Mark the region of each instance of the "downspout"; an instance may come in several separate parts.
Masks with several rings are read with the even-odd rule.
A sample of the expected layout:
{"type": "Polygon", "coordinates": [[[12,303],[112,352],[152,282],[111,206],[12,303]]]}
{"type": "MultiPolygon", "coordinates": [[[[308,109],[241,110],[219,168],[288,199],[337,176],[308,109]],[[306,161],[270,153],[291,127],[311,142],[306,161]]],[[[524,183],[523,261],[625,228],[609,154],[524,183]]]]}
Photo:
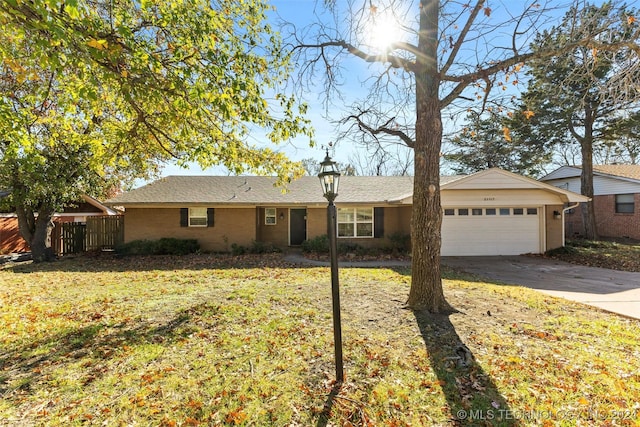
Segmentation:
{"type": "Polygon", "coordinates": [[[568,210],[577,208],[580,204],[580,202],[577,202],[576,204],[563,209],[562,210],[562,218],[561,216],[562,224],[562,247],[566,246],[565,245],[565,214],[568,210]]]}

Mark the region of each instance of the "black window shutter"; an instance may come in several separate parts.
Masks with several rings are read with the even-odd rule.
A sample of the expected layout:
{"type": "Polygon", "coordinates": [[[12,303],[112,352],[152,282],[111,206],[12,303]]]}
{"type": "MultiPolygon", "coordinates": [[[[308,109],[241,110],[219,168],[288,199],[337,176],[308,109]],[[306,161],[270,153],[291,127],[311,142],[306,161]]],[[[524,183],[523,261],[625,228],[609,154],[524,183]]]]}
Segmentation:
{"type": "Polygon", "coordinates": [[[188,221],[189,209],[187,208],[181,208],[180,211],[180,226],[183,227],[187,227],[188,225],[188,221]]]}
{"type": "Polygon", "coordinates": [[[207,227],[213,227],[214,225],[214,208],[207,208],[207,227]]]}
{"type": "Polygon", "coordinates": [[[382,238],[384,235],[384,208],[380,207],[376,207],[374,210],[374,238],[382,238]]]}

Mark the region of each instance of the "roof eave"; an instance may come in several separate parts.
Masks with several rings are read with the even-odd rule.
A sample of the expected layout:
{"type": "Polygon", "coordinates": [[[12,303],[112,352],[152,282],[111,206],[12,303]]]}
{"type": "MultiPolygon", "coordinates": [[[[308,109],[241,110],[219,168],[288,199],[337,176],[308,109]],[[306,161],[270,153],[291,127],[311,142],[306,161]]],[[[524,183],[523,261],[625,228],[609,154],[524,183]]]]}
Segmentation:
{"type": "Polygon", "coordinates": [[[85,202],[95,207],[103,212],[104,214],[109,215],[117,215],[118,213],[105,204],[96,199],[91,196],[84,194],[83,193],[82,197],[85,202]]]}

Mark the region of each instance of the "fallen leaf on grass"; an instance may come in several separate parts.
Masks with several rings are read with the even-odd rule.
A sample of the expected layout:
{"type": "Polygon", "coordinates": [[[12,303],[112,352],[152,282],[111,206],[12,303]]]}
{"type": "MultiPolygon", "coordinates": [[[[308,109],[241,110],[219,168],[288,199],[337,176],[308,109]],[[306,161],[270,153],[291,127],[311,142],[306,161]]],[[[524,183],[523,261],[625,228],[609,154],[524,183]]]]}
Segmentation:
{"type": "Polygon", "coordinates": [[[237,425],[241,424],[245,421],[247,417],[246,413],[241,409],[243,408],[239,408],[229,413],[226,418],[226,422],[229,424],[237,425]]]}

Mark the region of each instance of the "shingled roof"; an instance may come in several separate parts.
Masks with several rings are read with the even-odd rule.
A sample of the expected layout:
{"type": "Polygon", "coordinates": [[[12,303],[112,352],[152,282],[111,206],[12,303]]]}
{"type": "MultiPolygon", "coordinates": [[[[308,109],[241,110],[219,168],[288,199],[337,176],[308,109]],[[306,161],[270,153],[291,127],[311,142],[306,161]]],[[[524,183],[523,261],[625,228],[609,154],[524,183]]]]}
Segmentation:
{"type": "Polygon", "coordinates": [[[598,173],[614,176],[632,179],[640,181],[640,165],[594,165],[593,168],[594,172],[600,172],[598,173]]]}
{"type": "MultiPolygon", "coordinates": [[[[607,176],[628,179],[626,180],[640,181],[640,165],[618,164],[613,164],[611,165],[593,165],[594,175],[607,176]]],[[[562,166],[541,179],[542,181],[572,177],[578,177],[581,175],[582,165],[576,165],[572,166],[562,166]]]]}
{"type": "MultiPolygon", "coordinates": [[[[252,205],[277,204],[326,204],[326,200],[323,196],[318,178],[314,176],[301,177],[288,185],[286,189],[275,186],[276,179],[272,177],[246,176],[168,176],[134,190],[126,192],[104,202],[112,206],[124,206],[158,204],[229,204],[252,205]]],[[[375,176],[371,177],[353,176],[342,176],[340,182],[338,202],[343,203],[371,204],[376,203],[397,203],[411,196],[413,191],[413,176],[375,176]]],[[[443,177],[441,182],[450,181],[457,177],[443,177]]]]}
{"type": "MultiPolygon", "coordinates": [[[[107,200],[103,203],[111,206],[134,207],[201,205],[233,205],[237,206],[276,205],[296,206],[324,205],[328,202],[323,196],[318,178],[314,176],[306,176],[293,181],[285,188],[276,186],[276,178],[260,176],[169,176],[107,200]]],[[[341,176],[339,193],[336,204],[412,204],[413,188],[413,176],[341,176]]],[[[520,189],[543,188],[558,193],[571,200],[585,197],[515,174],[495,168],[468,175],[440,176],[441,190],[449,190],[485,188],[489,185],[512,189],[520,189]],[[482,181],[480,187],[476,187],[474,180],[482,181]]]]}

